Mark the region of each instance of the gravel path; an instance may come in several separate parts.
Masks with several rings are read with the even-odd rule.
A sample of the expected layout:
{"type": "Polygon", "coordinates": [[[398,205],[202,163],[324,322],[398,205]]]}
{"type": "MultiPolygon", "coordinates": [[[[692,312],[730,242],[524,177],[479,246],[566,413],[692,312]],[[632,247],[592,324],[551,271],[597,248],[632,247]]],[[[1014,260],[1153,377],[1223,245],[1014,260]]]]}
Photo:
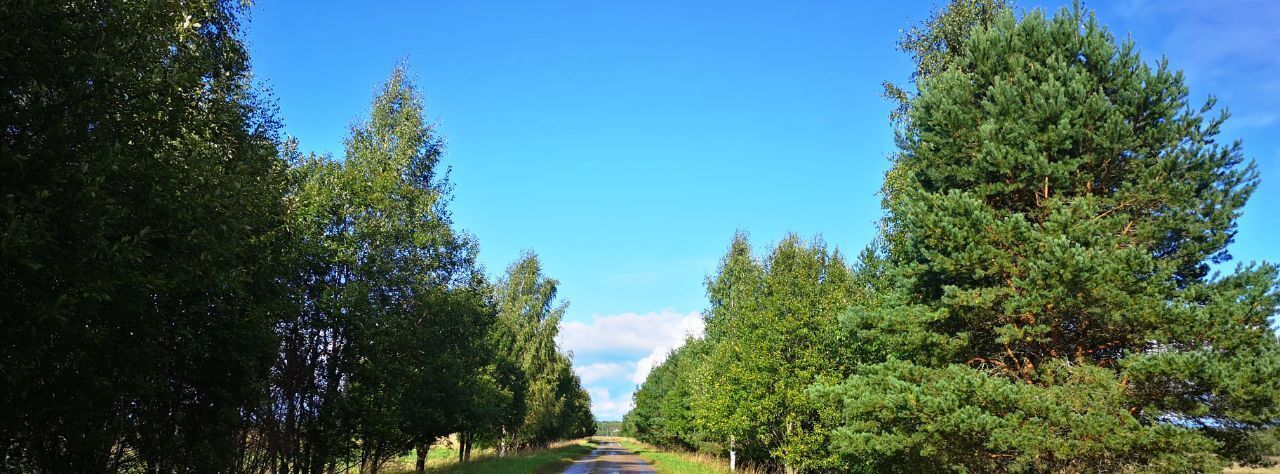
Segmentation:
{"type": "Polygon", "coordinates": [[[563,474],[604,474],[627,473],[656,473],[654,467],[637,455],[624,448],[616,442],[607,441],[600,444],[598,448],[591,454],[576,461],[565,470],[563,474]]]}

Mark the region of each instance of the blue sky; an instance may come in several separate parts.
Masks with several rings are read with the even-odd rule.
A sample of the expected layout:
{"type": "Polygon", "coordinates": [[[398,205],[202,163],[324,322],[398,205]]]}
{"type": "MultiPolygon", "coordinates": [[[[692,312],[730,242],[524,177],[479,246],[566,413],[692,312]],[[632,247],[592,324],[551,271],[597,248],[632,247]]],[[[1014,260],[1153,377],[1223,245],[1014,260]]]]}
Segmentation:
{"type": "MultiPolygon", "coordinates": [[[[449,149],[444,163],[453,168],[455,223],[480,239],[482,263],[495,275],[527,248],[536,251],[570,303],[561,339],[593,397],[593,409],[601,419],[619,419],[644,372],[701,325],[698,313],[706,304],[702,286],[737,229],[746,229],[760,250],[794,230],[854,253],[870,242],[880,210],[876,193],[894,141],[886,117],[890,106],[879,97],[881,80],[905,81],[911,69],[909,59],[892,48],[900,29],[926,17],[936,2],[819,2],[553,1],[544,2],[384,1],[361,4],[280,0],[256,2],[247,29],[256,77],[274,92],[288,133],[299,138],[303,149],[342,155],[341,142],[350,123],[364,115],[374,89],[397,61],[407,59],[449,149]]],[[[1280,261],[1280,247],[1271,244],[1280,226],[1280,90],[1280,3],[1264,0],[1187,1],[1099,1],[1088,4],[1120,38],[1130,34],[1150,60],[1163,55],[1184,71],[1197,102],[1212,92],[1234,113],[1224,135],[1244,140],[1246,155],[1259,163],[1264,182],[1246,208],[1233,251],[1239,261],[1280,261]]],[[[1062,3],[1022,2],[1020,8],[1059,7],[1062,3]]]]}

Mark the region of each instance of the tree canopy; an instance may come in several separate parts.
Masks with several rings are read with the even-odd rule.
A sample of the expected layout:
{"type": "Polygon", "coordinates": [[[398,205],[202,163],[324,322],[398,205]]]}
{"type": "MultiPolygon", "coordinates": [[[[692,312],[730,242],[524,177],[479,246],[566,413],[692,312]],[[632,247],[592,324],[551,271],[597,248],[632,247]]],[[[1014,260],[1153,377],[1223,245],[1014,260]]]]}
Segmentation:
{"type": "Polygon", "coordinates": [[[0,60],[0,204],[0,352],[0,470],[94,472],[140,467],[214,472],[234,467],[245,423],[239,414],[257,404],[259,388],[274,357],[271,324],[286,308],[278,282],[285,238],[284,200],[285,164],[277,154],[279,124],[251,86],[247,55],[239,40],[239,3],[199,0],[187,2],[7,2],[0,9],[0,27],[5,45],[0,60]]]}

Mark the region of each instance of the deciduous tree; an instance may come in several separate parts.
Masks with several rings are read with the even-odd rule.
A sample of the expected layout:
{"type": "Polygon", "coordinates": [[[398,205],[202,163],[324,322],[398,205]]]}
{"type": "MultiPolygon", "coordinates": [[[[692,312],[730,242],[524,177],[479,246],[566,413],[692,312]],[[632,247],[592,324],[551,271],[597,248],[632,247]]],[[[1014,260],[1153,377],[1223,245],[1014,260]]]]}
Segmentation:
{"type": "Polygon", "coordinates": [[[214,0],[133,2],[101,1],[4,2],[0,9],[0,190],[0,380],[0,470],[82,472],[152,469],[215,472],[235,467],[248,421],[242,415],[257,407],[258,393],[274,355],[271,322],[283,310],[279,290],[284,164],[277,155],[278,124],[250,86],[249,64],[239,33],[240,2],[214,0]]]}
{"type": "Polygon", "coordinates": [[[857,292],[852,274],[838,251],[829,251],[820,240],[807,245],[794,235],[788,236],[761,261],[753,259],[745,235],[737,235],[718,273],[707,282],[712,305],[707,312],[707,355],[702,364],[702,379],[694,393],[693,411],[708,434],[727,444],[731,439],[746,461],[780,465],[789,470],[836,468],[827,450],[829,407],[815,402],[805,390],[813,381],[843,377],[847,366],[842,354],[836,315],[851,304],[857,292]]]}

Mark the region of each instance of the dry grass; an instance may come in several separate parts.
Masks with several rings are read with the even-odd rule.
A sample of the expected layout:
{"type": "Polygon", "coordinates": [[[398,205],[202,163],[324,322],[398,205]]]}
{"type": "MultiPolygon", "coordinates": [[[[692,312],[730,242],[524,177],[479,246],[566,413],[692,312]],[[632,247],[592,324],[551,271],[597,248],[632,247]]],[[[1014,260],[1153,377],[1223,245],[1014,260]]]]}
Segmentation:
{"type": "MultiPolygon", "coordinates": [[[[1224,474],[1280,474],[1280,463],[1275,466],[1264,468],[1238,467],[1230,467],[1224,470],[1224,474]]],[[[1280,462],[1280,457],[1271,457],[1270,460],[1276,462],[1280,462]]]]}

